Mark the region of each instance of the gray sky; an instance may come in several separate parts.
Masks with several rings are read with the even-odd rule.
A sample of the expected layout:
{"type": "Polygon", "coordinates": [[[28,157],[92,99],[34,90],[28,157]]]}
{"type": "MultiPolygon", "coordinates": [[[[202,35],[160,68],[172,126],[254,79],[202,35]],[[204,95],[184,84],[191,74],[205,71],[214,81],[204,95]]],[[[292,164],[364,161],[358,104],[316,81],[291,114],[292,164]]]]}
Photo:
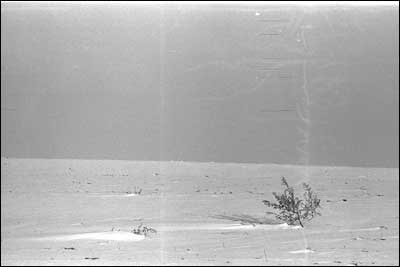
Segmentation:
{"type": "Polygon", "coordinates": [[[161,8],[154,5],[99,5],[2,3],[1,18],[1,156],[18,157],[121,159],[138,160],[182,160],[195,161],[299,163],[360,166],[398,167],[399,106],[398,49],[398,7],[318,8],[251,6],[165,6],[161,8]],[[309,124],[301,120],[301,114],[308,116],[309,124]]]}

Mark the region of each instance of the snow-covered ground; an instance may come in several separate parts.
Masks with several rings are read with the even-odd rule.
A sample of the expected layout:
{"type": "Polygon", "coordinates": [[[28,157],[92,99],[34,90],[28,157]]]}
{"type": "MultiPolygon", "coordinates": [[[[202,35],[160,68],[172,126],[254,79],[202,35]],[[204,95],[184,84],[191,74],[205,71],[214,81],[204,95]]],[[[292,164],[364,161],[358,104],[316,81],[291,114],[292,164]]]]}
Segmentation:
{"type": "Polygon", "coordinates": [[[193,162],[154,162],[97,160],[1,159],[1,265],[111,265],[289,265],[293,264],[328,265],[399,265],[399,169],[308,166],[310,167],[268,164],[199,163],[193,162]],[[290,184],[299,190],[302,182],[308,182],[322,200],[322,215],[307,223],[304,228],[289,226],[265,214],[267,210],[261,201],[265,199],[273,200],[272,192],[281,192],[280,176],[285,176],[290,184]],[[158,233],[150,233],[146,236],[132,233],[140,224],[156,229],[158,233]]]}

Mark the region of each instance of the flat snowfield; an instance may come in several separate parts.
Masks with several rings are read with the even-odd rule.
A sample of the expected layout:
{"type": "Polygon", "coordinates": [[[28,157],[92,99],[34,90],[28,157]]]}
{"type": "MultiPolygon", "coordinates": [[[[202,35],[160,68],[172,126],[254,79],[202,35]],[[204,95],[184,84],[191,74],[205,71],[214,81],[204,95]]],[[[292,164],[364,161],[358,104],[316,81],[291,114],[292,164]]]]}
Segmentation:
{"type": "Polygon", "coordinates": [[[1,158],[1,265],[306,265],[399,265],[399,168],[372,168],[297,166],[269,164],[200,163],[188,162],[142,162],[138,161],[11,159],[1,158]],[[299,192],[302,182],[308,182],[321,199],[322,215],[305,224],[305,228],[287,225],[266,214],[267,209],[261,200],[273,200],[272,192],[282,192],[280,176],[285,176],[288,182],[299,192]],[[131,233],[141,224],[158,231],[145,236],[131,233]]]}

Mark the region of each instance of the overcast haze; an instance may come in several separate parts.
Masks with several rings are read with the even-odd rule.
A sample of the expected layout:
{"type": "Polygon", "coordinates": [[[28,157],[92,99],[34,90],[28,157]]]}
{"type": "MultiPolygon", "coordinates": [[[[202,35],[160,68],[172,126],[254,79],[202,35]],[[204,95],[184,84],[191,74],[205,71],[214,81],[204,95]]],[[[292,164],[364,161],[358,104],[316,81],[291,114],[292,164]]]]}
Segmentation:
{"type": "Polygon", "coordinates": [[[252,7],[172,6],[165,7],[132,5],[89,5],[2,3],[1,18],[1,156],[31,158],[71,158],[237,162],[398,167],[399,108],[398,47],[399,20],[397,7],[369,7],[325,9],[257,6],[252,7]],[[298,108],[303,106],[304,114],[309,114],[309,125],[303,122],[298,108]],[[306,65],[306,94],[302,88],[305,78],[302,64],[306,65]],[[310,99],[305,108],[305,93],[310,99]]]}

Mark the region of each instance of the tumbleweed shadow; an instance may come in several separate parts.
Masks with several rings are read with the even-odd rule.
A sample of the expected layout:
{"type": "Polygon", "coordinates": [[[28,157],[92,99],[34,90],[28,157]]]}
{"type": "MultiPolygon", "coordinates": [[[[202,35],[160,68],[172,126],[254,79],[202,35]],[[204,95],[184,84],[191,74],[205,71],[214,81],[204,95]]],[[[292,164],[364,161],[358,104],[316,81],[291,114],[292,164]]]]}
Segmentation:
{"type": "Polygon", "coordinates": [[[282,223],[274,219],[263,217],[257,217],[249,215],[244,214],[241,214],[237,215],[215,215],[211,216],[212,218],[219,219],[229,220],[232,221],[239,222],[244,225],[249,225],[247,224],[256,225],[258,224],[271,225],[279,224],[282,223]]]}

